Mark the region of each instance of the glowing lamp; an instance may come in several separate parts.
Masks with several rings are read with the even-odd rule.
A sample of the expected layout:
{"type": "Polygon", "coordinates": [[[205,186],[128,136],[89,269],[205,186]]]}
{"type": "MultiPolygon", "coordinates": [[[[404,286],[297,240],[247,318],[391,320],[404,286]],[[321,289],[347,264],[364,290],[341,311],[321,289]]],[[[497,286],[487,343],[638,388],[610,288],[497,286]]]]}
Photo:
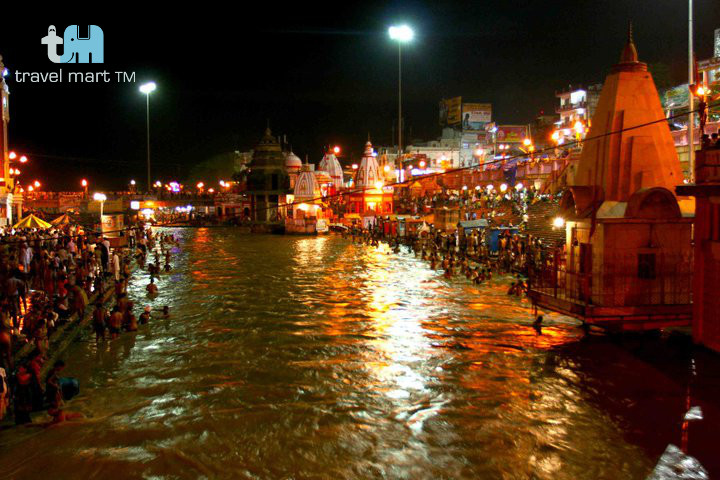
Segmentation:
{"type": "Polygon", "coordinates": [[[565,221],[564,218],[560,217],[556,217],[553,221],[553,226],[556,228],[561,228],[565,225],[565,221]]]}
{"type": "Polygon", "coordinates": [[[575,122],[574,127],[573,127],[577,134],[581,134],[585,131],[585,127],[582,122],[578,120],[578,121],[575,122]]]}
{"type": "Polygon", "coordinates": [[[529,138],[525,138],[523,141],[523,145],[527,146],[526,147],[531,145],[532,143],[532,142],[529,138]]]}
{"type": "Polygon", "coordinates": [[[136,185],[136,181],[134,179],[130,181],[130,185],[134,185],[132,186],[136,185]]]}
{"type": "Polygon", "coordinates": [[[390,172],[391,168],[390,166],[386,164],[383,168],[384,171],[386,172],[390,172]]]}
{"type": "Polygon", "coordinates": [[[103,202],[107,200],[107,198],[105,194],[101,193],[96,193],[93,195],[93,199],[96,201],[103,202]]]}
{"type": "Polygon", "coordinates": [[[523,190],[524,186],[522,183],[517,183],[515,187],[515,188],[518,192],[523,190]]]}
{"type": "Polygon", "coordinates": [[[341,150],[339,146],[334,146],[333,151],[334,154],[337,155],[339,154],[341,150]]]}
{"type": "Polygon", "coordinates": [[[16,152],[12,151],[10,153],[9,151],[8,157],[10,160],[14,160],[17,156],[16,152]]]}
{"type": "Polygon", "coordinates": [[[23,155],[19,158],[20,163],[26,163],[28,160],[27,156],[23,155]]]}
{"type": "Polygon", "coordinates": [[[426,164],[427,163],[423,160],[422,159],[419,163],[419,167],[422,169],[423,168],[425,168],[426,164]]]}
{"type": "Polygon", "coordinates": [[[414,37],[414,31],[407,25],[401,25],[397,26],[391,26],[388,31],[389,35],[391,39],[403,43],[410,42],[414,37]]]}
{"type": "Polygon", "coordinates": [[[462,188],[463,191],[466,191],[468,188],[465,184],[462,188]]]}
{"type": "Polygon", "coordinates": [[[39,188],[41,186],[40,182],[36,180],[35,182],[34,180],[33,186],[34,184],[35,188],[39,188]]]}
{"type": "Polygon", "coordinates": [[[138,201],[131,201],[130,204],[130,208],[133,210],[139,210],[140,208],[140,202],[138,201]]]}
{"type": "Polygon", "coordinates": [[[356,164],[352,164],[352,169],[356,170],[358,169],[358,165],[356,164]]]}
{"type": "Polygon", "coordinates": [[[508,187],[508,185],[504,183],[503,182],[500,186],[500,191],[504,193],[505,192],[507,191],[508,187]]]}
{"type": "Polygon", "coordinates": [[[83,187],[87,187],[88,185],[88,181],[86,179],[82,179],[81,182],[81,186],[83,187]]]}
{"type": "Polygon", "coordinates": [[[197,184],[197,188],[200,189],[202,189],[204,187],[204,183],[202,182],[198,182],[197,184]]]}
{"type": "Polygon", "coordinates": [[[148,95],[154,91],[156,90],[157,86],[155,82],[149,82],[144,84],[139,87],[140,92],[144,93],[144,94],[148,95]]]}
{"type": "Polygon", "coordinates": [[[382,189],[384,185],[382,181],[376,181],[374,185],[377,191],[382,189]]]}

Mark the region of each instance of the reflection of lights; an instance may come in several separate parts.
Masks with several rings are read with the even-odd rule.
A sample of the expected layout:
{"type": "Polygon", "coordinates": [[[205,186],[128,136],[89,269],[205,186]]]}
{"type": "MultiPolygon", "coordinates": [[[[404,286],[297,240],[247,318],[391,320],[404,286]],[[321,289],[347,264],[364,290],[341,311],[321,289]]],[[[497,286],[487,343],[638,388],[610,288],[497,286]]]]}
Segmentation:
{"type": "Polygon", "coordinates": [[[565,225],[565,221],[564,218],[560,217],[556,217],[553,221],[553,226],[557,228],[561,228],[565,225]]]}

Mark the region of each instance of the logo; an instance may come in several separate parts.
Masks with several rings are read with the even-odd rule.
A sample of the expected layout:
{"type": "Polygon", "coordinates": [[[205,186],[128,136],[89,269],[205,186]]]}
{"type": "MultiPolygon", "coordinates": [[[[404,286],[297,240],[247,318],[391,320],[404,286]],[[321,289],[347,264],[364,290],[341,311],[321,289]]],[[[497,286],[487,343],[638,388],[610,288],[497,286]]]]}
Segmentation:
{"type": "Polygon", "coordinates": [[[41,43],[47,45],[48,58],[54,63],[104,63],[104,37],[102,29],[95,25],[71,25],[66,28],[62,37],[57,36],[55,26],[51,25],[48,29],[48,35],[43,37],[41,43]],[[57,45],[64,45],[62,56],[58,55],[57,50],[57,45]]]}

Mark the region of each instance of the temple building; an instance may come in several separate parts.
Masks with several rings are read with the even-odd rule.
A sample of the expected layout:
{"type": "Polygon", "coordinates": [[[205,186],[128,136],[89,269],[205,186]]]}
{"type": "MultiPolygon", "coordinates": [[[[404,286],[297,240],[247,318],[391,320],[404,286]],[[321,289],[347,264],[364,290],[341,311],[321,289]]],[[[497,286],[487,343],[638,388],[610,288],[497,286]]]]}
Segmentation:
{"type": "Polygon", "coordinates": [[[301,165],[301,170],[295,182],[292,199],[292,213],[287,216],[285,223],[285,233],[311,234],[322,233],[328,232],[328,227],[324,217],[324,205],[321,185],[318,180],[318,173],[314,169],[314,165],[306,164],[301,165]]]}
{"type": "Polygon", "coordinates": [[[290,178],[286,169],[286,158],[278,141],[272,134],[269,126],[258,145],[254,149],[247,180],[247,192],[251,200],[251,220],[259,224],[274,225],[283,225],[283,212],[279,211],[278,207],[286,202],[286,196],[290,191],[290,178]]]}
{"type": "Polygon", "coordinates": [[[366,217],[381,215],[388,215],[393,213],[393,187],[385,187],[372,144],[369,139],[366,144],[362,159],[359,165],[352,188],[353,192],[347,195],[348,213],[366,217]]]}
{"type": "Polygon", "coordinates": [[[561,204],[562,216],[554,221],[557,226],[564,224],[566,239],[564,251],[557,253],[552,264],[532,273],[529,294],[535,306],[575,316],[587,323],[620,330],[642,330],[689,324],[691,319],[692,250],[691,244],[693,201],[674,196],[675,187],[683,182],[681,168],[655,85],[645,63],[639,62],[631,31],[619,63],[613,67],[604,84],[592,123],[574,174],[570,177],[561,204]]]}
{"type": "Polygon", "coordinates": [[[290,179],[290,189],[294,188],[295,183],[298,176],[303,165],[302,160],[290,150],[285,155],[285,167],[290,179]]]}
{"type": "Polygon", "coordinates": [[[676,187],[680,195],[692,195],[696,197],[696,209],[694,229],[694,265],[693,288],[693,318],[692,329],[694,341],[720,353],[720,296],[716,290],[720,282],[720,147],[710,148],[704,144],[702,150],[696,152],[695,183],[676,187]]]}
{"type": "Polygon", "coordinates": [[[327,152],[323,157],[318,167],[318,170],[326,172],[330,178],[330,183],[328,186],[328,194],[335,194],[344,188],[344,184],[343,171],[341,166],[335,155],[331,152],[327,152]]]}

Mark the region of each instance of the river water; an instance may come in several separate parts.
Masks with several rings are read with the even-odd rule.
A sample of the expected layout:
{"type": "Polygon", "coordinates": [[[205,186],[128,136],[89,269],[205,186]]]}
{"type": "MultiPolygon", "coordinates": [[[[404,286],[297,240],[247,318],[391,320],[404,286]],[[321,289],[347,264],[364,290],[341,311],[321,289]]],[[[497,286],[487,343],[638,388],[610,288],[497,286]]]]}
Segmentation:
{"type": "Polygon", "coordinates": [[[706,419],[690,425],[689,451],[717,472],[718,362],[715,356],[687,348],[684,342],[669,338],[613,339],[597,335],[584,336],[573,319],[550,314],[540,336],[531,326],[530,304],[506,295],[507,279],[477,287],[460,278],[447,280],[410,254],[394,254],[337,237],[244,236],[225,229],[176,229],[182,245],[173,256],[174,271],[159,279],[160,297],[150,300],[144,294],[148,274],[137,273],[129,292],[138,305],[171,306],[171,319],[155,318],[138,332],[98,346],[87,336],[66,352],[66,375],[79,378],[83,391],[66,408],[86,415],[86,419],[49,428],[13,428],[0,433],[0,478],[331,478],[437,479],[442,478],[637,479],[646,477],[668,443],[681,444],[681,418],[690,392],[690,404],[702,406],[706,419]]]}

